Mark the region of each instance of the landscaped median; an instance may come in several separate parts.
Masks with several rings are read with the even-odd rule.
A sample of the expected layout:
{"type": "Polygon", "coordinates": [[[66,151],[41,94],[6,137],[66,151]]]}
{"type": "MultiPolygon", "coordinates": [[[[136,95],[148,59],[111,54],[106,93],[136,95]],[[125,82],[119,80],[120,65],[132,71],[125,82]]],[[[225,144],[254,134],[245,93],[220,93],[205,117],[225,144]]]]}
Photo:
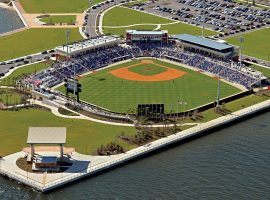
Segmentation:
{"type": "MultiPolygon", "coordinates": [[[[197,35],[201,35],[201,28],[169,19],[139,11],[124,7],[120,6],[117,6],[107,11],[104,15],[102,24],[104,33],[106,34],[110,34],[125,35],[126,30],[132,29],[143,30],[168,30],[170,34],[179,34],[184,33],[197,35]]],[[[205,35],[215,35],[216,33],[215,31],[205,30],[205,35]]]]}
{"type": "MultiPolygon", "coordinates": [[[[44,29],[36,28],[32,28],[6,36],[0,37],[0,61],[12,59],[30,54],[37,53],[46,50],[54,48],[58,46],[66,43],[66,30],[68,29],[62,28],[42,28],[44,29]]],[[[82,39],[82,37],[79,32],[78,28],[70,28],[70,42],[76,41],[82,39]]]]}

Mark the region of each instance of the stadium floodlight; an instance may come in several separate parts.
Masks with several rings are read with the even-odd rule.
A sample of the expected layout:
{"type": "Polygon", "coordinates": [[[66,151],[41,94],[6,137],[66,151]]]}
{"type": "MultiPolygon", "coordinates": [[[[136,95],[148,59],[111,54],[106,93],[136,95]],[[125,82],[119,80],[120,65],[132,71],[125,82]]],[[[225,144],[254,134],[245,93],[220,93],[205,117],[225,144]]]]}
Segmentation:
{"type": "Polygon", "coordinates": [[[244,39],[243,37],[240,37],[240,71],[242,68],[242,51],[244,39]]]}
{"type": "Polygon", "coordinates": [[[220,70],[219,68],[218,77],[218,84],[217,97],[217,101],[216,99],[217,102],[216,107],[219,107],[220,95],[220,70]]]}
{"type": "MultiPolygon", "coordinates": [[[[89,19],[91,19],[91,11],[92,9],[91,8],[93,4],[93,1],[91,0],[88,1],[89,5],[89,9],[90,7],[89,12],[89,19]]],[[[91,38],[91,22],[89,22],[89,30],[88,35],[89,33],[89,38],[91,38]]],[[[94,26],[94,28],[95,28],[95,27],[94,26]]]]}
{"type": "Polygon", "coordinates": [[[206,4],[205,0],[203,0],[203,4],[202,17],[202,21],[203,19],[202,24],[202,37],[204,37],[204,33],[205,23],[205,14],[206,4]]]}
{"type": "Polygon", "coordinates": [[[68,29],[66,32],[66,51],[67,55],[65,56],[69,57],[68,45],[69,43],[70,30],[68,29]]]}

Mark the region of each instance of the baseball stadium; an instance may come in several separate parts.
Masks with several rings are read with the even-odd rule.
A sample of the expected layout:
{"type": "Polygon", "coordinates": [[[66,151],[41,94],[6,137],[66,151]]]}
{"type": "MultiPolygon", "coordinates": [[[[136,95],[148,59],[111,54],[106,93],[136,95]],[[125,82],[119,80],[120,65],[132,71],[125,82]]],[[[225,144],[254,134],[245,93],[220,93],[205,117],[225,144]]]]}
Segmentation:
{"type": "Polygon", "coordinates": [[[99,173],[174,145],[182,144],[206,135],[270,109],[270,86],[269,37],[270,9],[252,6],[251,12],[257,13],[255,19],[250,15],[245,16],[242,22],[228,18],[226,12],[219,16],[213,12],[224,7],[229,9],[233,8],[232,4],[239,5],[232,12],[237,16],[243,9],[241,3],[219,0],[215,3],[209,3],[209,9],[214,13],[203,12],[201,2],[171,0],[169,3],[163,0],[148,1],[142,0],[129,1],[113,0],[82,0],[78,1],[56,0],[53,7],[53,1],[18,0],[7,3],[0,3],[0,7],[7,6],[15,10],[24,27],[0,35],[0,59],[0,120],[3,122],[0,127],[0,140],[4,141],[0,148],[0,174],[15,180],[42,192],[49,192],[68,184],[99,173]],[[183,9],[175,10],[175,6],[183,5],[183,9]],[[252,21],[251,25],[246,21],[252,21]]]}

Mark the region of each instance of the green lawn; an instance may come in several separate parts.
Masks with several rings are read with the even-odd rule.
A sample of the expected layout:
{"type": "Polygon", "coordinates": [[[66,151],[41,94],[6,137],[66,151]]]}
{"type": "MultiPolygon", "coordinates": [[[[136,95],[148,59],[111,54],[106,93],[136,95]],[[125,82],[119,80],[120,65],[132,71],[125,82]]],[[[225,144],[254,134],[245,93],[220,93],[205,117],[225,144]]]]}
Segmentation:
{"type": "MultiPolygon", "coordinates": [[[[175,24],[163,25],[164,24],[175,22],[173,20],[156,16],[135,10],[130,9],[122,7],[116,7],[105,13],[103,20],[103,30],[105,34],[125,35],[126,30],[134,29],[137,30],[152,30],[158,27],[152,24],[161,24],[162,25],[160,29],[164,30],[168,30],[170,34],[180,34],[184,33],[196,35],[201,35],[201,28],[186,24],[180,22],[175,24]],[[127,26],[129,25],[133,25],[135,26],[123,27],[117,27],[120,26],[127,26]],[[146,24],[144,25],[135,25],[137,24],[146,24]],[[111,27],[105,27],[109,25],[111,27]]],[[[217,33],[209,30],[205,30],[205,35],[214,35],[217,33]]]]}
{"type": "Polygon", "coordinates": [[[262,59],[267,60],[270,55],[270,28],[267,28],[256,31],[254,31],[249,33],[243,34],[240,36],[237,36],[230,38],[227,39],[228,42],[239,46],[240,44],[240,38],[241,36],[244,38],[243,47],[243,53],[247,55],[248,55],[262,59]]]}
{"type": "Polygon", "coordinates": [[[14,71],[7,77],[3,79],[0,79],[0,85],[11,85],[22,76],[24,76],[33,73],[37,72],[49,66],[45,63],[36,63],[38,64],[34,64],[19,68],[14,71]]]}
{"type": "Polygon", "coordinates": [[[0,139],[1,143],[0,150],[0,156],[9,154],[14,153],[21,150],[22,148],[27,146],[26,142],[27,138],[28,128],[30,126],[41,126],[48,127],[53,126],[57,127],[62,126],[67,127],[67,142],[66,146],[75,147],[77,152],[89,154],[102,144],[105,145],[112,141],[117,141],[117,137],[123,132],[127,135],[135,134],[135,128],[131,127],[123,127],[108,125],[100,124],[85,120],[69,119],[60,118],[55,116],[48,111],[31,109],[23,109],[19,111],[0,111],[0,121],[2,122],[0,128],[0,139]]]}
{"type": "Polygon", "coordinates": [[[127,28],[103,28],[103,32],[106,34],[110,34],[122,36],[126,36],[125,35],[126,30],[145,30],[149,31],[149,30],[151,31],[157,28],[157,26],[155,25],[137,25],[127,28]]]}
{"type": "Polygon", "coordinates": [[[128,70],[142,75],[149,76],[155,75],[166,71],[166,68],[161,67],[154,64],[143,64],[145,65],[140,65],[129,68],[128,70]]]}
{"type": "MultiPolygon", "coordinates": [[[[27,13],[81,13],[85,11],[89,6],[89,0],[19,0],[23,7],[27,13]]],[[[104,1],[102,0],[93,0],[93,4],[95,4],[104,1]]]]}
{"type": "MultiPolygon", "coordinates": [[[[6,47],[4,48],[0,48],[0,61],[7,60],[34,53],[41,52],[39,51],[50,49],[63,44],[66,42],[66,37],[65,33],[67,29],[57,29],[45,28],[43,29],[30,29],[13,34],[8,36],[0,37],[0,47],[6,47]]],[[[69,30],[71,30],[70,38],[70,42],[82,39],[82,38],[77,28],[73,28],[69,30]]]]}
{"type": "MultiPolygon", "coordinates": [[[[201,36],[202,30],[200,27],[196,27],[188,24],[182,23],[178,23],[176,24],[166,25],[162,25],[160,29],[163,30],[169,30],[167,31],[171,34],[188,34],[197,35],[201,36]]],[[[205,29],[204,32],[204,36],[209,36],[218,34],[217,33],[217,32],[210,30],[205,29]]]]}
{"type": "MultiPolygon", "coordinates": [[[[136,60],[110,68],[105,69],[85,77],[80,80],[82,87],[82,92],[80,96],[81,99],[109,109],[113,111],[122,112],[126,112],[130,109],[136,109],[138,103],[165,103],[166,112],[170,112],[171,108],[176,112],[177,100],[181,99],[187,102],[186,109],[194,108],[213,101],[216,99],[217,89],[217,79],[213,78],[191,70],[178,66],[164,62],[158,61],[154,61],[166,66],[174,68],[187,72],[187,74],[180,78],[171,81],[153,82],[141,82],[124,80],[116,77],[109,73],[113,69],[128,66],[140,62],[136,60]]],[[[225,97],[231,95],[240,91],[240,90],[222,82],[221,85],[221,97],[225,97]]],[[[179,105],[179,111],[184,110],[184,106],[179,105]]],[[[64,91],[63,87],[59,90],[64,91]]]]}
{"type": "Polygon", "coordinates": [[[118,6],[114,8],[105,13],[103,20],[103,26],[123,26],[135,24],[142,24],[146,23],[155,24],[164,24],[168,23],[173,22],[172,20],[160,17],[134,10],[118,6]]]}
{"type": "Polygon", "coordinates": [[[265,75],[265,76],[270,78],[270,68],[267,68],[256,65],[250,65],[249,67],[253,68],[259,71],[265,75]]]}
{"type": "Polygon", "coordinates": [[[60,16],[52,16],[44,18],[43,17],[40,21],[47,23],[67,23],[71,24],[76,22],[76,15],[64,15],[60,16]]]}
{"type": "Polygon", "coordinates": [[[15,90],[5,89],[0,89],[0,103],[4,103],[6,105],[10,105],[19,104],[21,101],[21,95],[14,91],[15,90]]]}
{"type": "MultiPolygon", "coordinates": [[[[270,99],[270,93],[263,95],[257,95],[253,94],[236,100],[232,102],[226,103],[225,108],[230,112],[234,112],[239,110],[256,104],[264,101],[270,99]]],[[[199,114],[204,117],[200,120],[199,120],[194,121],[190,119],[186,119],[185,118],[184,123],[192,122],[196,122],[200,123],[204,122],[209,121],[222,116],[222,115],[217,113],[214,109],[209,109],[199,114]]]]}

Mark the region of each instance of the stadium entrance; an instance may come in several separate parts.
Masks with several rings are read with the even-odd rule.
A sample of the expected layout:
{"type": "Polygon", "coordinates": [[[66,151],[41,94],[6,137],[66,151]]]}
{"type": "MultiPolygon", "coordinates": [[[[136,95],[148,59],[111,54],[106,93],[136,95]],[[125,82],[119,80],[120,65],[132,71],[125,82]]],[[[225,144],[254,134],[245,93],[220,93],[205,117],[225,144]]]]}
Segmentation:
{"type": "Polygon", "coordinates": [[[132,30],[128,30],[126,33],[126,42],[129,46],[130,45],[134,43],[147,43],[151,42],[162,43],[168,43],[168,32],[167,30],[153,31],[142,31],[132,30]]]}

